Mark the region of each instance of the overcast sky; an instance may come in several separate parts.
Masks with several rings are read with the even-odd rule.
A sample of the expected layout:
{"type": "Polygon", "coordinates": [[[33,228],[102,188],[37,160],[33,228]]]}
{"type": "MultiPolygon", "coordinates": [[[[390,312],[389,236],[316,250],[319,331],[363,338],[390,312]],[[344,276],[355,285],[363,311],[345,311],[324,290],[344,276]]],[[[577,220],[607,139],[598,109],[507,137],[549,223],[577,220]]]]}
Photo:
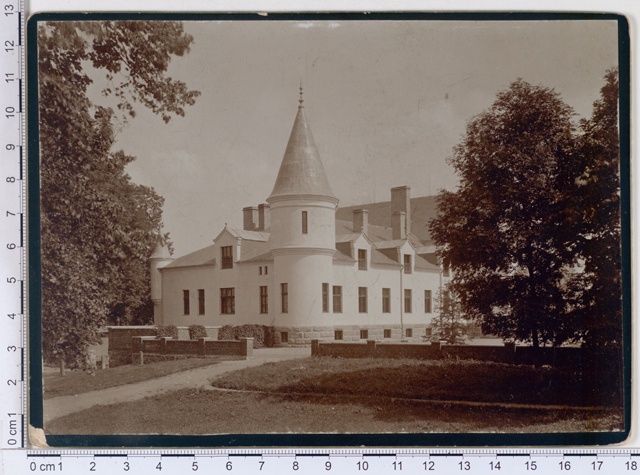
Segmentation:
{"type": "Polygon", "coordinates": [[[555,89],[580,117],[589,117],[607,69],[617,65],[617,24],[610,21],[487,22],[419,21],[393,22],[187,22],[184,28],[195,38],[189,56],[174,59],[169,74],[203,93],[183,118],[174,119],[168,124],[140,107],[137,116],[118,136],[116,147],[138,159],[127,169],[135,182],[151,186],[165,198],[164,215],[165,230],[171,234],[177,257],[210,244],[226,224],[242,227],[242,208],[264,202],[271,192],[296,112],[299,83],[303,83],[306,114],[333,190],[342,205],[388,200],[391,186],[410,185],[412,197],[436,193],[441,189],[455,190],[457,178],[445,161],[464,133],[467,122],[492,104],[496,95],[518,77],[555,89]]]}

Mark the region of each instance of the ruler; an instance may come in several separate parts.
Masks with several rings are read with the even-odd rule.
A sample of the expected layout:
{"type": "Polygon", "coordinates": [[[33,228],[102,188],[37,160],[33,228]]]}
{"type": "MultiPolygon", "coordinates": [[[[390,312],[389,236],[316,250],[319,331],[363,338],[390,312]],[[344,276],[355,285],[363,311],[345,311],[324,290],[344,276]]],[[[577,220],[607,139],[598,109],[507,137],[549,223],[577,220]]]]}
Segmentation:
{"type": "Polygon", "coordinates": [[[166,473],[247,474],[365,474],[369,475],[388,474],[524,474],[528,473],[553,474],[630,474],[640,471],[640,450],[603,449],[593,450],[575,450],[461,449],[403,449],[297,449],[201,450],[116,450],[14,451],[4,455],[4,467],[7,474],[40,473],[68,473],[72,474],[127,473],[146,475],[166,473]]]}
{"type": "Polygon", "coordinates": [[[0,253],[0,381],[0,396],[2,411],[0,419],[2,428],[0,448],[22,448],[26,446],[27,401],[26,352],[27,345],[26,288],[27,257],[26,252],[26,177],[25,64],[25,21],[24,6],[22,0],[2,0],[0,11],[0,39],[1,43],[0,58],[0,142],[0,253]]]}

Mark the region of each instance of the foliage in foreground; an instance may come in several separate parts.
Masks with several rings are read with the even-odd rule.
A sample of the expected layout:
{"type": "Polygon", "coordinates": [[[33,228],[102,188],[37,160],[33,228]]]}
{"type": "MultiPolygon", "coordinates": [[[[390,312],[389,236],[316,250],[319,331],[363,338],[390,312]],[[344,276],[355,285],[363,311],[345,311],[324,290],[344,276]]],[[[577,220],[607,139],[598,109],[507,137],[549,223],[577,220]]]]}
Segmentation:
{"type": "Polygon", "coordinates": [[[576,131],[572,119],[574,112],[553,89],[532,85],[520,79],[498,95],[493,105],[469,123],[463,140],[454,150],[450,162],[461,179],[457,192],[442,191],[438,198],[438,215],[429,226],[444,264],[454,270],[450,289],[459,297],[463,315],[481,322],[483,332],[538,345],[549,342],[555,345],[582,339],[588,345],[620,345],[622,326],[621,292],[620,173],[617,105],[618,101],[617,70],[607,72],[600,100],[596,101],[592,118],[580,124],[580,130],[576,131]]]}
{"type": "Polygon", "coordinates": [[[198,92],[188,90],[185,84],[165,76],[171,57],[187,54],[192,38],[184,33],[181,22],[121,21],[98,22],[52,22],[39,25],[38,41],[39,135],[40,141],[43,356],[47,362],[63,358],[69,367],[84,367],[88,347],[97,341],[97,330],[107,324],[146,324],[152,319],[152,305],[150,301],[148,259],[157,243],[168,238],[160,235],[163,199],[151,188],[132,183],[124,168],[135,158],[113,149],[117,121],[136,115],[132,103],[141,103],[169,122],[172,115],[184,116],[184,107],[193,104],[198,92]],[[87,70],[104,73],[108,82],[102,93],[115,99],[117,111],[92,103],[86,94],[92,79],[87,70]]]}

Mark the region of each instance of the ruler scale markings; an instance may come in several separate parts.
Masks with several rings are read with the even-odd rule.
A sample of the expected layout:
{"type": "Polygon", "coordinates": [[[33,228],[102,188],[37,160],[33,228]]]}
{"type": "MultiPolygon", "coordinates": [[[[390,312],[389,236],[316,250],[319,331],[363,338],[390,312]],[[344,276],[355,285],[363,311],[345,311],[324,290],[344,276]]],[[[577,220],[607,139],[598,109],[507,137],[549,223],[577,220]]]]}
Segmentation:
{"type": "Polygon", "coordinates": [[[159,455],[162,457],[174,457],[178,458],[182,457],[189,458],[195,457],[195,454],[193,453],[175,453],[177,454],[169,453],[163,453],[159,455]]]}

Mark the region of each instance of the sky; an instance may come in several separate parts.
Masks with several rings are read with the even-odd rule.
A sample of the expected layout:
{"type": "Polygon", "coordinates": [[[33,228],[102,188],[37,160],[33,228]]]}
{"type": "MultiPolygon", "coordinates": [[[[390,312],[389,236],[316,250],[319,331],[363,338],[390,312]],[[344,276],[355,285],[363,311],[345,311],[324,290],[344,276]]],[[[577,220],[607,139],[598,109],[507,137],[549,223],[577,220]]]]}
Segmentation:
{"type": "MultiPolygon", "coordinates": [[[[576,119],[590,116],[593,102],[598,98],[606,70],[617,65],[617,24],[613,21],[583,21],[469,22],[445,21],[350,21],[185,22],[185,30],[195,38],[189,55],[172,60],[169,75],[202,92],[195,105],[187,109],[185,118],[175,118],[168,124],[142,108],[117,137],[114,149],[138,157],[127,169],[134,182],[153,187],[165,200],[163,222],[173,241],[177,257],[209,245],[225,225],[242,227],[242,208],[263,203],[272,190],[298,106],[298,89],[302,83],[306,114],[334,193],[345,206],[389,199],[391,186],[410,185],[412,197],[456,189],[457,177],[447,162],[470,120],[491,106],[496,96],[518,78],[555,89],[576,112],[576,119]]],[[[97,81],[93,99],[100,104],[97,81]]]]}

